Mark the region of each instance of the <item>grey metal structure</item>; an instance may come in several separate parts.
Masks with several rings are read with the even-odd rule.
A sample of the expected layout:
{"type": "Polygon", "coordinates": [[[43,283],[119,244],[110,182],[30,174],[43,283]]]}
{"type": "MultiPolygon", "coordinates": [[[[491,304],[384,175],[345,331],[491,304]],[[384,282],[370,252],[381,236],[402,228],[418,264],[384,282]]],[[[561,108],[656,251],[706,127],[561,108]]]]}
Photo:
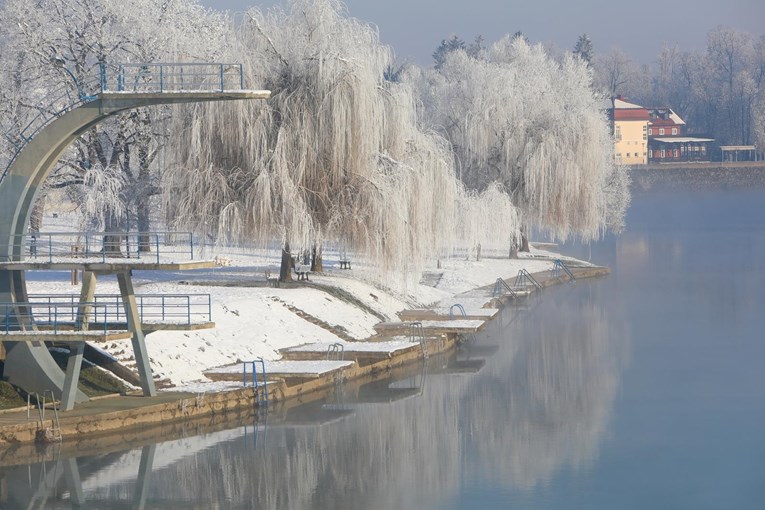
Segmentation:
{"type": "MultiPolygon", "coordinates": [[[[220,64],[220,80],[207,90],[200,90],[200,85],[190,80],[191,72],[186,73],[186,87],[194,87],[190,91],[173,81],[169,87],[167,80],[171,72],[183,76],[183,64],[147,64],[126,78],[124,68],[120,67],[122,74],[117,76],[117,88],[110,92],[105,67],[101,68],[101,91],[86,96],[81,92],[81,103],[57,113],[23,140],[7,169],[0,176],[0,303],[19,303],[20,309],[28,302],[25,270],[14,268],[12,264],[24,261],[23,243],[17,242],[27,231],[33,206],[44,182],[67,147],[84,132],[113,115],[135,108],[156,105],[269,98],[270,90],[226,90],[224,65],[220,64]],[[160,79],[152,83],[150,71],[158,73],[160,79]]],[[[66,374],[56,365],[45,344],[46,336],[41,332],[33,341],[5,342],[6,354],[4,378],[31,393],[52,389],[65,410],[73,409],[74,404],[88,399],[76,388],[84,343],[72,346],[66,374]]],[[[117,274],[122,299],[132,340],[144,395],[156,394],[137,309],[130,268],[124,266],[118,270],[108,271],[117,274]]],[[[37,328],[21,309],[14,325],[21,331],[35,332],[37,328]]],[[[84,302],[90,302],[95,289],[95,274],[90,274],[82,290],[84,302]]],[[[239,86],[241,82],[241,68],[239,68],[239,86]]]]}

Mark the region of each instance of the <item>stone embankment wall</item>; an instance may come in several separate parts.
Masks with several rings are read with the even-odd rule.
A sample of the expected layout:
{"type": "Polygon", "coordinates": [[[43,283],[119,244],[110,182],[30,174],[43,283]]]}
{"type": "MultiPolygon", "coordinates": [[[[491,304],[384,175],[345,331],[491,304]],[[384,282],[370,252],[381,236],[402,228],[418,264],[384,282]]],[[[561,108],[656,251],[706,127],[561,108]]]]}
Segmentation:
{"type": "Polygon", "coordinates": [[[632,179],[632,192],[636,193],[660,190],[692,190],[715,189],[765,188],[765,162],[756,162],[667,164],[627,167],[632,179]]]}

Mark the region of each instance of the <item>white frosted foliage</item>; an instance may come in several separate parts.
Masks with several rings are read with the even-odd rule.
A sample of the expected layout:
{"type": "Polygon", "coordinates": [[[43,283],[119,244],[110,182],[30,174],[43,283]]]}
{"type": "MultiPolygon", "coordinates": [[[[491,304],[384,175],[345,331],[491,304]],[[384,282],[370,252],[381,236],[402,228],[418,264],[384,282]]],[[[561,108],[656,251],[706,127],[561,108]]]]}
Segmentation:
{"type": "Polygon", "coordinates": [[[586,239],[593,239],[610,227],[618,230],[621,226],[628,199],[626,174],[613,166],[613,144],[605,113],[599,107],[599,98],[591,88],[591,73],[585,62],[567,55],[560,63],[546,55],[541,45],[530,46],[521,38],[512,39],[505,37],[475,59],[463,51],[451,52],[439,71],[430,71],[417,79],[423,91],[428,119],[434,127],[442,129],[454,148],[462,179],[469,188],[481,190],[493,183],[502,184],[520,210],[523,222],[561,239],[574,235],[586,239]]]}
{"type": "MultiPolygon", "coordinates": [[[[238,31],[238,45],[232,47],[231,60],[244,60],[248,83],[274,91],[268,102],[240,102],[222,105],[199,105],[178,120],[175,163],[164,176],[169,216],[221,242],[268,241],[275,238],[288,241],[293,249],[328,241],[339,242],[367,255],[381,269],[381,275],[418,273],[424,262],[463,237],[460,231],[480,223],[469,216],[486,214],[472,204],[464,211],[465,193],[455,175],[451,147],[439,136],[422,131],[417,122],[416,95],[409,84],[385,81],[383,72],[393,62],[390,49],[380,43],[375,27],[345,16],[341,4],[330,0],[291,2],[289,11],[249,11],[238,31]]],[[[508,221],[501,228],[509,239],[517,229],[517,224],[508,221]]],[[[483,235],[497,237],[497,225],[492,233],[483,235]]],[[[480,238],[479,231],[468,235],[480,238]]]]}

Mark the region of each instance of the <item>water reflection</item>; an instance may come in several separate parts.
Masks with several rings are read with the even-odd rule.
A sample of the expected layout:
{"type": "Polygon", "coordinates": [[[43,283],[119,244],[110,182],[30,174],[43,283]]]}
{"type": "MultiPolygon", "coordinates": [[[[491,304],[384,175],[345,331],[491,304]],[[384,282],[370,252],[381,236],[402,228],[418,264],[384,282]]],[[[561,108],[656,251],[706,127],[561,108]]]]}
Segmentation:
{"type": "Polygon", "coordinates": [[[1,468],[5,487],[3,506],[24,507],[46,499],[49,508],[130,506],[135,508],[184,505],[193,508],[389,508],[436,507],[454,498],[465,484],[491,482],[507,488],[529,488],[551,479],[564,465],[578,470],[591,464],[606,433],[618,385],[625,331],[612,331],[595,294],[598,285],[581,282],[572,287],[547,292],[542,302],[525,310],[509,310],[471,348],[455,356],[431,360],[424,372],[417,367],[393,381],[374,381],[363,386],[338,389],[329,400],[313,402],[257,422],[254,416],[248,426],[173,440],[117,453],[94,453],[28,466],[1,468]]]}

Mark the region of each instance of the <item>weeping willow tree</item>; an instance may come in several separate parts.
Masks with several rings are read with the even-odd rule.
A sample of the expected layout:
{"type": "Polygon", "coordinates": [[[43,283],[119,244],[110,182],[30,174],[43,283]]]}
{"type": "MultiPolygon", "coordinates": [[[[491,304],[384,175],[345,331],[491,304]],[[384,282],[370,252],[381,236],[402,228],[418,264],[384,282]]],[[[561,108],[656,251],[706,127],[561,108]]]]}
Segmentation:
{"type": "Polygon", "coordinates": [[[599,99],[591,87],[591,69],[580,59],[567,56],[559,63],[546,55],[541,45],[531,46],[522,38],[505,37],[488,49],[472,56],[461,50],[449,53],[438,70],[431,70],[412,77],[421,87],[427,118],[434,128],[442,131],[453,147],[461,179],[469,189],[484,190],[495,184],[500,184],[518,208],[522,225],[540,230],[559,240],[574,235],[586,240],[597,238],[607,228],[620,230],[629,198],[627,175],[613,165],[612,142],[605,114],[599,107],[599,99]]]}
{"type": "MultiPolygon", "coordinates": [[[[375,27],[346,16],[341,4],[333,0],[295,0],[287,10],[249,11],[241,24],[235,27],[237,44],[231,48],[231,59],[245,62],[249,82],[274,91],[266,103],[244,102],[210,106],[198,104],[176,120],[175,162],[165,174],[166,208],[170,218],[219,243],[281,240],[285,249],[306,249],[328,241],[341,242],[367,255],[385,276],[394,273],[415,275],[425,260],[452,244],[458,233],[458,222],[471,226],[460,206],[465,193],[455,176],[452,149],[443,138],[419,129],[415,96],[411,85],[388,81],[383,77],[392,64],[391,50],[380,43],[375,27]]],[[[506,222],[500,227],[492,226],[495,235],[513,236],[517,229],[516,223],[506,222]]]]}

